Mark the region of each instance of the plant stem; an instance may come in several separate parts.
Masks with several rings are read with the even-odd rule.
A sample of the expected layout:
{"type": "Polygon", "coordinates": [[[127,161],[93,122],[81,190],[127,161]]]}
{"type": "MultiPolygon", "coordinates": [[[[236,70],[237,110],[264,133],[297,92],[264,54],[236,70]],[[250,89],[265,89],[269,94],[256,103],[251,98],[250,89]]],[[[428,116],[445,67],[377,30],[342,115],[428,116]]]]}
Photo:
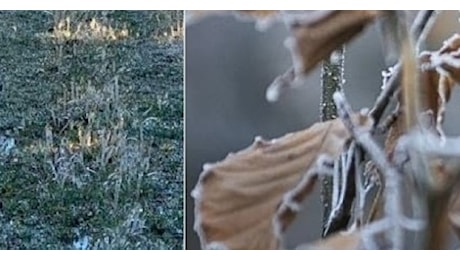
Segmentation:
{"type": "MultiPolygon", "coordinates": [[[[331,54],[330,58],[323,61],[321,74],[322,92],[320,106],[320,120],[325,121],[337,118],[337,110],[333,98],[333,94],[337,91],[342,90],[344,79],[344,56],[345,48],[343,45],[331,54]]],[[[322,233],[324,237],[327,229],[326,225],[331,209],[332,181],[332,177],[328,176],[324,176],[322,180],[321,199],[323,207],[323,218],[322,233]]]]}

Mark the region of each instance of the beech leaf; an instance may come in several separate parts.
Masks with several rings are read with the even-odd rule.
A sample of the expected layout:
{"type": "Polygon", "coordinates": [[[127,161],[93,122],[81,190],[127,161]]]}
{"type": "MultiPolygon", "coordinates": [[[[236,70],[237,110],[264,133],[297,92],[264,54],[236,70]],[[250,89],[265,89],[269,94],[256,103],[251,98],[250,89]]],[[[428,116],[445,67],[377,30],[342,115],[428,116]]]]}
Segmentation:
{"type": "Polygon", "coordinates": [[[291,26],[292,36],[286,40],[286,44],[292,53],[295,72],[299,76],[307,74],[312,69],[321,61],[326,58],[341,45],[347,42],[363,30],[365,26],[374,20],[380,13],[380,11],[365,10],[353,11],[345,10],[347,11],[336,11],[330,12],[319,19],[312,22],[293,22],[291,26]]]}
{"type": "MultiPolygon", "coordinates": [[[[202,248],[207,249],[213,248],[228,249],[283,249],[282,234],[293,220],[296,214],[300,209],[300,203],[313,189],[318,173],[324,172],[330,168],[334,158],[342,152],[345,142],[349,139],[350,135],[340,119],[329,121],[315,124],[305,130],[285,135],[281,138],[268,141],[257,138],[253,145],[237,153],[228,155],[223,161],[213,164],[206,164],[195,188],[192,192],[195,202],[195,229],[200,237],[202,248]]],[[[372,125],[371,120],[366,116],[359,115],[353,118],[360,125],[368,127],[372,125]]]]}

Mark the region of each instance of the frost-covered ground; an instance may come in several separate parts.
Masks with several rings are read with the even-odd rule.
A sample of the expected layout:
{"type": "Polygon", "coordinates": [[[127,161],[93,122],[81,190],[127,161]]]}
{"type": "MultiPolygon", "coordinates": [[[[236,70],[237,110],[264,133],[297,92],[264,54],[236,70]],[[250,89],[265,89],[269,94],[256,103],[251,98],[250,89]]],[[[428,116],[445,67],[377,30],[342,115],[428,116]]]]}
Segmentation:
{"type": "Polygon", "coordinates": [[[183,133],[183,52],[182,37],[173,39],[170,30],[182,16],[182,12],[164,11],[104,11],[57,12],[35,11],[1,11],[0,17],[0,249],[180,249],[183,245],[183,193],[182,189],[183,133]]]}

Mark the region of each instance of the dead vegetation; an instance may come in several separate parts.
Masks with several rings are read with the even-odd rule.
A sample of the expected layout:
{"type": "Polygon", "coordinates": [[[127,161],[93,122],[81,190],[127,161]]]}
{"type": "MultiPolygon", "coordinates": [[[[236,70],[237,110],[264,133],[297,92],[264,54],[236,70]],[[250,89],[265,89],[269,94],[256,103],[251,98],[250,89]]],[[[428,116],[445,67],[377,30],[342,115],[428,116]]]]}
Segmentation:
{"type": "Polygon", "coordinates": [[[182,23],[182,11],[1,11],[0,24],[2,38],[0,60],[3,90],[0,96],[0,137],[6,139],[0,163],[0,248],[7,249],[181,249],[183,234],[182,161],[183,97],[183,51],[182,39],[170,34],[170,29],[182,23]]]}
{"type": "MultiPolygon", "coordinates": [[[[445,135],[442,126],[447,101],[459,82],[460,64],[458,59],[460,50],[459,37],[456,33],[437,51],[428,51],[423,49],[425,39],[438,15],[436,11],[419,11],[413,20],[406,11],[234,11],[235,16],[255,19],[258,28],[266,29],[270,23],[284,22],[292,34],[285,42],[292,55],[292,66],[267,89],[267,99],[272,102],[282,97],[282,93],[301,82],[310,71],[326,58],[330,63],[341,66],[342,53],[334,51],[354,38],[370,23],[381,23],[385,48],[400,56],[399,61],[384,74],[382,89],[372,108],[353,112],[339,81],[338,90],[324,106],[334,106],[338,118],[314,124],[310,128],[268,141],[258,138],[250,148],[228,155],[223,161],[205,165],[192,195],[195,200],[195,228],[204,249],[283,249],[283,233],[300,210],[300,202],[307,197],[318,179],[330,176],[332,185],[326,204],[331,206],[324,219],[323,236],[317,242],[299,245],[298,249],[445,249],[447,233],[452,230],[458,233],[458,198],[460,163],[459,137],[445,135]],[[383,144],[377,141],[382,136],[383,144]]],[[[226,12],[192,12],[186,16],[196,22],[208,15],[226,15],[226,12]]],[[[338,77],[331,74],[325,77],[338,77]]]]}

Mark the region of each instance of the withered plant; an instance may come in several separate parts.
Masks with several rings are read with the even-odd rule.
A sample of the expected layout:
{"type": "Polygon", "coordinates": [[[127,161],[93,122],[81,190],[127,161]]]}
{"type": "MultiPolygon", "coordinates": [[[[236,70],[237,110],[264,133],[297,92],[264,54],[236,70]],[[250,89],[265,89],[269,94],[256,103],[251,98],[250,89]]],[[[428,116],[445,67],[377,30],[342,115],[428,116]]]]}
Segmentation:
{"type": "Polygon", "coordinates": [[[224,12],[195,11],[186,13],[187,23],[194,22],[207,15],[232,13],[241,18],[255,19],[258,29],[266,29],[271,23],[284,22],[291,33],[285,42],[292,55],[292,65],[267,88],[267,100],[274,102],[286,91],[293,87],[301,85],[306,75],[317,66],[322,66],[322,83],[321,122],[316,123],[307,129],[289,134],[273,140],[267,140],[257,137],[251,146],[236,153],[231,153],[220,162],[205,165],[192,194],[195,201],[195,219],[194,230],[199,234],[202,249],[284,249],[283,234],[301,209],[301,203],[311,192],[315,185],[321,185],[324,210],[322,237],[316,242],[299,245],[298,249],[446,249],[446,236],[452,229],[460,236],[460,199],[459,195],[460,157],[460,137],[445,136],[442,125],[447,103],[455,85],[460,82],[460,35],[452,35],[438,51],[428,51],[424,49],[426,37],[439,13],[435,11],[419,11],[414,18],[405,11],[246,11],[224,12]],[[372,107],[355,113],[348,102],[343,84],[344,45],[358,36],[370,23],[379,23],[386,53],[400,58],[383,75],[383,86],[372,107]],[[384,136],[385,143],[378,142],[376,138],[384,136]]]}

